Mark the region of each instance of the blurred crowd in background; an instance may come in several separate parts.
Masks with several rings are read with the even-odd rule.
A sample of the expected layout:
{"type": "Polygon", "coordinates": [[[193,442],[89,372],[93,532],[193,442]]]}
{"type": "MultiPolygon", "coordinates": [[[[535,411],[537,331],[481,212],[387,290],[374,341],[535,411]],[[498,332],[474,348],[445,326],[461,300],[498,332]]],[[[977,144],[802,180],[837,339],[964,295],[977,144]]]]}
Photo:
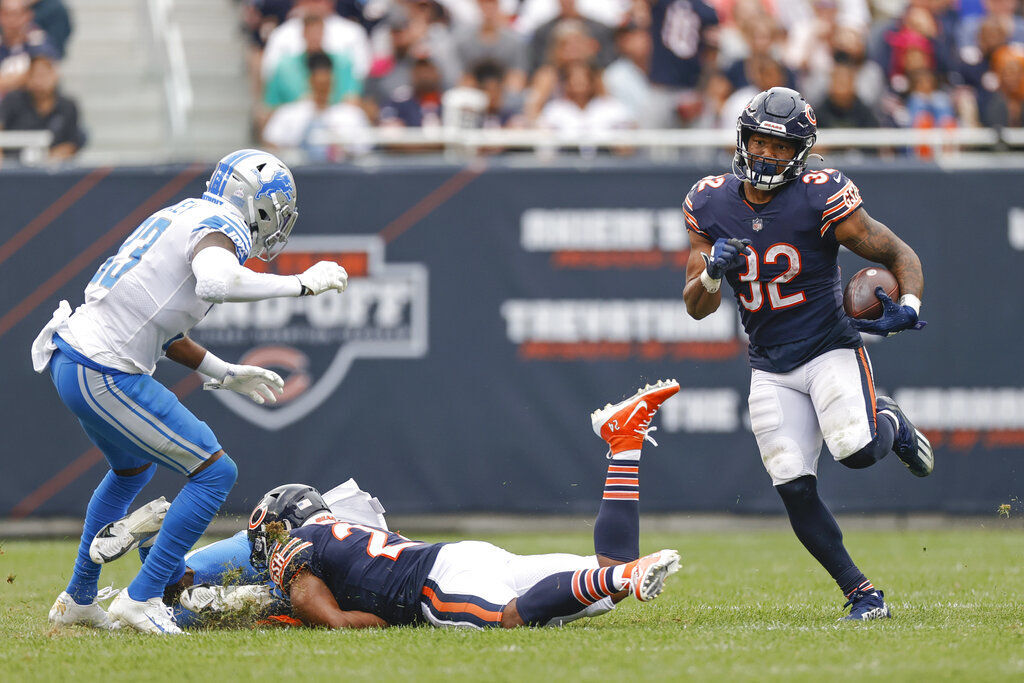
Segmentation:
{"type": "Polygon", "coordinates": [[[755,92],[778,85],[798,89],[814,105],[819,127],[896,127],[1017,126],[1024,124],[1024,27],[1019,0],[248,0],[243,11],[249,34],[255,129],[266,144],[283,147],[305,146],[314,129],[342,130],[370,126],[437,126],[444,122],[446,105],[477,114],[468,125],[596,132],[620,128],[733,128],[739,112],[755,92]]]}
{"type": "MultiPolygon", "coordinates": [[[[434,127],[454,122],[461,126],[598,132],[626,128],[731,128],[744,105],[756,91],[783,85],[800,90],[815,108],[820,128],[1024,126],[1024,19],[1020,0],[238,0],[253,101],[253,139],[269,147],[302,149],[313,158],[339,158],[353,147],[316,145],[317,132],[350,132],[371,127],[434,127]]],[[[54,134],[52,157],[72,155],[85,141],[74,102],[60,94],[58,69],[72,25],[61,0],[0,0],[0,127],[9,130],[50,129],[54,134]]]]}

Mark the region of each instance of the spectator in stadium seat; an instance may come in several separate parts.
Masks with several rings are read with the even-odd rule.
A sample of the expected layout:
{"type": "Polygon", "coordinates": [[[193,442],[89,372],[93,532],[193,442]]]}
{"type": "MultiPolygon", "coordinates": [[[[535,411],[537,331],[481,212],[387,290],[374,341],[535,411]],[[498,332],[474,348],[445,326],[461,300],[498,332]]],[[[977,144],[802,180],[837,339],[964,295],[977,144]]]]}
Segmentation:
{"type": "Polygon", "coordinates": [[[939,75],[932,69],[926,68],[917,68],[907,74],[910,83],[910,87],[906,102],[907,116],[904,122],[907,127],[920,128],[948,128],[956,126],[956,117],[952,99],[947,91],[941,87],[939,75]]]}
{"type": "Polygon", "coordinates": [[[735,90],[722,107],[722,115],[725,120],[737,120],[745,106],[755,95],[770,88],[785,85],[786,72],[782,64],[775,60],[767,57],[761,57],[751,62],[750,66],[751,84],[739,89],[735,90]]]}
{"type": "Polygon", "coordinates": [[[502,11],[499,0],[477,0],[480,11],[481,21],[479,27],[466,27],[456,32],[454,36],[456,51],[464,72],[468,72],[471,66],[485,60],[499,63],[504,68],[506,81],[503,88],[513,93],[521,92],[526,85],[527,69],[527,46],[521,37],[509,28],[507,18],[502,11]]]}
{"type": "Polygon", "coordinates": [[[456,84],[462,74],[450,36],[442,21],[435,21],[436,13],[431,3],[416,3],[410,7],[397,2],[390,9],[384,23],[390,43],[390,52],[383,57],[375,60],[372,75],[366,86],[366,95],[379,105],[404,97],[407,93],[412,81],[412,73],[417,59],[428,58],[439,68],[442,78],[442,88],[446,89],[456,84]]]}
{"type": "Polygon", "coordinates": [[[1008,43],[1009,35],[1003,23],[995,17],[989,16],[984,19],[978,28],[976,46],[966,46],[960,50],[960,76],[964,84],[972,89],[983,121],[987,120],[987,111],[992,97],[1000,88],[1001,81],[993,62],[995,56],[1008,43]]]}
{"type": "MultiPolygon", "coordinates": [[[[610,30],[626,22],[626,17],[634,4],[647,2],[647,0],[574,0],[572,18],[584,18],[596,22],[610,30]]],[[[525,36],[533,35],[544,25],[558,18],[564,10],[564,3],[559,0],[521,0],[518,4],[517,18],[515,24],[516,30],[525,36]]]]}
{"type": "Polygon", "coordinates": [[[616,30],[615,37],[616,49],[619,56],[604,72],[603,77],[604,86],[609,95],[628,106],[641,129],[652,125],[651,88],[647,75],[649,68],[652,44],[650,34],[646,28],[631,22],[616,30]]]}
{"type": "Polygon", "coordinates": [[[1024,47],[1014,44],[999,48],[991,61],[998,83],[998,88],[986,102],[981,112],[982,121],[986,126],[999,127],[1024,127],[1024,47]]]}
{"type": "Polygon", "coordinates": [[[690,123],[699,115],[702,98],[698,88],[705,73],[715,69],[718,55],[718,17],[714,9],[702,0],[654,0],[651,13],[651,31],[653,44],[649,77],[652,83],[652,118],[654,127],[673,127],[681,123],[690,123]],[[693,30],[672,30],[681,26],[691,27],[693,30]]]}
{"type": "Polygon", "coordinates": [[[601,69],[595,65],[576,61],[563,70],[561,82],[562,95],[546,104],[538,120],[538,127],[561,132],[599,133],[617,129],[635,128],[636,122],[629,109],[622,103],[604,93],[601,78],[601,69]]]}
{"type": "Polygon", "coordinates": [[[27,0],[0,0],[0,97],[25,85],[31,59],[34,55],[45,55],[54,59],[58,58],[58,53],[46,35],[32,20],[32,12],[27,0]]]}
{"type": "Polygon", "coordinates": [[[441,110],[442,80],[440,71],[437,66],[429,57],[424,56],[415,60],[412,67],[409,85],[396,90],[394,97],[383,104],[380,111],[380,125],[398,127],[436,127],[441,125],[441,110]]]}
{"type": "Polygon", "coordinates": [[[0,130],[49,130],[53,135],[49,155],[51,160],[65,160],[75,155],[85,143],[86,137],[79,124],[77,107],[74,101],[59,92],[59,73],[55,57],[37,53],[31,59],[24,88],[9,93],[0,103],[0,130]]]}
{"type": "Polygon", "coordinates": [[[828,95],[822,103],[814,108],[819,128],[870,128],[878,126],[878,120],[872,109],[859,99],[856,88],[857,70],[852,64],[838,63],[833,67],[828,95]]]}
{"type": "Polygon", "coordinates": [[[722,129],[735,129],[735,118],[726,119],[726,105],[734,91],[731,82],[721,71],[711,72],[707,78],[702,91],[701,112],[693,124],[695,128],[722,129]]]}
{"type": "Polygon", "coordinates": [[[323,19],[324,25],[322,43],[324,51],[333,55],[343,55],[351,61],[353,76],[361,82],[367,77],[370,65],[370,51],[367,33],[361,25],[335,14],[333,0],[296,0],[293,13],[287,20],[270,33],[261,60],[261,74],[265,81],[270,81],[283,58],[303,54],[307,49],[304,36],[304,17],[317,16],[323,19]]]}
{"type": "Polygon", "coordinates": [[[1024,17],[1019,16],[1020,8],[1020,0],[984,0],[985,15],[965,18],[961,21],[957,33],[957,43],[960,48],[978,45],[978,36],[982,23],[987,19],[993,19],[998,22],[1009,37],[1010,42],[1024,43],[1024,17]]]}
{"type": "Polygon", "coordinates": [[[830,51],[824,59],[816,59],[807,71],[798,78],[799,90],[809,102],[823,102],[827,96],[831,81],[831,72],[835,65],[844,64],[854,68],[856,75],[855,83],[857,98],[869,107],[878,108],[887,90],[886,74],[877,63],[867,58],[865,33],[857,28],[846,26],[837,26],[829,42],[830,51]]]}
{"type": "MultiPolygon", "coordinates": [[[[751,71],[753,64],[760,60],[767,59],[778,60],[778,55],[781,51],[777,44],[781,34],[777,26],[769,16],[765,15],[747,24],[743,29],[749,48],[748,56],[733,63],[724,71],[735,89],[746,88],[752,81],[751,71]]],[[[792,70],[780,62],[785,72],[786,81],[784,85],[791,88],[796,88],[796,76],[792,70]]]]}
{"type": "MultiPolygon", "coordinates": [[[[310,55],[323,52],[324,19],[316,14],[310,14],[303,18],[303,36],[306,50],[302,53],[283,57],[264,88],[264,104],[270,109],[299,99],[309,92],[310,80],[308,65],[310,55]]],[[[327,53],[333,64],[333,83],[330,95],[330,103],[336,103],[344,99],[358,98],[362,89],[362,83],[354,76],[351,59],[345,54],[340,53],[334,54],[327,53]]]]}
{"type": "Polygon", "coordinates": [[[33,22],[44,31],[54,47],[59,58],[63,59],[65,55],[66,44],[72,32],[72,27],[69,13],[62,0],[31,0],[31,7],[33,14],[33,22]]]}
{"type": "Polygon", "coordinates": [[[577,8],[577,0],[559,0],[559,10],[556,16],[538,27],[531,37],[529,48],[529,70],[532,75],[546,63],[558,38],[558,27],[570,20],[582,28],[596,42],[598,49],[594,59],[602,67],[608,65],[614,58],[614,43],[611,30],[607,25],[584,16],[577,8]]]}
{"type": "Polygon", "coordinates": [[[488,102],[482,118],[481,127],[486,128],[522,128],[525,124],[525,119],[522,113],[520,101],[516,98],[507,97],[504,85],[506,78],[504,66],[496,61],[484,60],[475,65],[471,72],[472,85],[487,94],[488,102]]]}
{"type": "Polygon", "coordinates": [[[334,64],[330,56],[322,52],[312,52],[306,58],[308,75],[308,97],[281,106],[272,114],[263,131],[264,142],[274,148],[302,149],[312,161],[336,161],[344,157],[346,153],[365,150],[367,146],[356,143],[346,145],[328,145],[317,143],[314,137],[319,133],[337,134],[367,130],[370,124],[363,110],[354,104],[331,102],[334,64]]]}
{"type": "Polygon", "coordinates": [[[932,68],[943,77],[952,72],[957,61],[955,41],[955,16],[949,8],[950,0],[910,0],[904,14],[879,30],[872,51],[873,58],[887,71],[891,89],[898,93],[906,93],[909,87],[907,57],[909,52],[923,52],[927,54],[932,68]]]}

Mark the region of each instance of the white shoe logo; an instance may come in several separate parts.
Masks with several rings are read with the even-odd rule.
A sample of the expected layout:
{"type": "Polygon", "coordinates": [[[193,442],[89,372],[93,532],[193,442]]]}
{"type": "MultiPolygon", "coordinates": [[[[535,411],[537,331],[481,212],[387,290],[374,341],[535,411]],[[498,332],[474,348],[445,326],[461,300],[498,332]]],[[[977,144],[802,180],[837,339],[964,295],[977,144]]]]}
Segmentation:
{"type": "Polygon", "coordinates": [[[646,409],[647,405],[645,401],[640,401],[636,406],[629,416],[625,422],[627,425],[635,415],[641,408],[646,409]]]}

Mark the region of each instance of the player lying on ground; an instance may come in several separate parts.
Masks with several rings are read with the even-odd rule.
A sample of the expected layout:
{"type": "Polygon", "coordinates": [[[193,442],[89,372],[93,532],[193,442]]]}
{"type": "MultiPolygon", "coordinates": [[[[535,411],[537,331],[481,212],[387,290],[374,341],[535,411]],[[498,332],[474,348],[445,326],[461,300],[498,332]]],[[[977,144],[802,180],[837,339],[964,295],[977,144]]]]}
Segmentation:
{"type": "MultiPolygon", "coordinates": [[[[164,589],[164,602],[173,609],[175,622],[184,627],[198,625],[200,611],[220,612],[250,608],[265,609],[268,614],[288,614],[287,604],[273,588],[266,571],[258,571],[250,564],[251,548],[246,529],[230,537],[193,550],[186,554],[183,575],[164,589]]],[[[322,495],[327,511],[306,499],[311,492],[320,500],[320,493],[308,485],[290,484],[277,487],[264,495],[260,501],[267,509],[267,519],[281,521],[288,530],[308,524],[339,520],[388,530],[383,507],[376,498],[361,490],[352,478],[322,495]]],[[[97,535],[90,546],[90,557],[98,564],[113,562],[137,548],[143,562],[159,531],[169,504],[162,497],[144,505],[125,517],[106,526],[97,535]]]]}
{"type": "Polygon", "coordinates": [[[279,375],[259,367],[231,365],[185,336],[216,303],[309,295],[345,289],[348,275],[339,264],[323,261],[294,277],[257,273],[241,265],[252,256],[270,261],[284,248],[297,217],[295,185],[290,171],[274,156],[255,150],[240,150],[220,160],[203,195],[161,210],[146,219],[99,269],[85,290],[85,303],[73,313],[64,300],[31,347],[35,371],[48,371],[61,399],[80,422],[90,440],[102,451],[110,468],[89,502],[78,555],[70,582],[55,602],[48,618],[55,624],[85,623],[108,628],[115,620],[146,632],[180,633],[162,601],[163,588],[183,572],[183,557],[208,526],[236,480],[238,470],[209,427],[183,406],[174,394],[150,376],[162,355],[212,378],[207,386],[240,392],[258,403],[273,401],[284,385],[279,375]],[[89,546],[99,529],[125,515],[132,501],[155,473],[155,463],[185,475],[189,479],[168,510],[163,529],[136,578],[111,604],[109,616],[96,602],[100,566],[89,558],[89,546]]]}
{"type": "MultiPolygon", "coordinates": [[[[265,570],[289,602],[291,613],[309,626],[362,628],[424,623],[440,626],[485,627],[562,624],[577,618],[602,614],[630,594],[645,602],[658,596],[667,577],[679,568],[678,552],[667,549],[639,559],[639,464],[643,439],[649,439],[650,422],[664,400],[679,391],[678,383],[671,381],[649,386],[624,401],[592,414],[593,429],[610,444],[610,461],[603,498],[595,524],[595,557],[566,554],[519,556],[487,543],[475,541],[433,544],[416,542],[372,525],[325,519],[332,509],[312,488],[292,485],[272,490],[254,509],[248,531],[251,567],[265,570]],[[291,527],[290,536],[275,539],[274,526],[291,527]]],[[[202,592],[206,587],[194,587],[183,596],[190,606],[197,606],[197,595],[224,597],[226,593],[202,592]]],[[[190,562],[212,560],[214,544],[189,556],[190,562]]]]}
{"type": "Polygon", "coordinates": [[[924,326],[918,319],[923,288],[922,268],[917,255],[888,228],[866,214],[856,185],[835,169],[803,172],[817,133],[813,111],[797,91],[775,87],[752,98],[737,122],[737,147],[732,174],[706,177],[693,186],[685,200],[684,213],[692,241],[684,297],[688,313],[697,320],[714,312],[721,305],[721,279],[729,280],[747,333],[752,374],[749,405],[751,423],[764,465],[783,501],[797,537],[835,579],[852,609],[846,619],[870,619],[890,616],[882,595],[855,565],[843,545],[842,534],[816,489],[816,468],[823,437],[835,459],[849,468],[869,467],[893,451],[916,477],[931,474],[934,462],[930,444],[891,398],[875,394],[870,362],[858,330],[883,336],[924,326]],[[852,320],[844,313],[837,255],[841,244],[866,259],[885,265],[897,277],[902,294],[898,305],[877,289],[885,311],[879,320],[852,320]]]}

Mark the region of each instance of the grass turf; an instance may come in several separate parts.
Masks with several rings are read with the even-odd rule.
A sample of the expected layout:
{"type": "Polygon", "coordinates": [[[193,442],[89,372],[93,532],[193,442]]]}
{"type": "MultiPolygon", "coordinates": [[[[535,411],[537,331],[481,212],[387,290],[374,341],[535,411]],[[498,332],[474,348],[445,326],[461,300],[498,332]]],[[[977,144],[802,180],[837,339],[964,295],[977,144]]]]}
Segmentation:
{"type": "MultiPolygon", "coordinates": [[[[628,599],[610,614],[557,629],[476,632],[410,628],[354,632],[291,630],[203,631],[184,638],[159,638],[133,633],[106,634],[76,627],[52,632],[45,620],[48,609],[67,579],[76,547],[70,542],[5,542],[0,564],[0,680],[197,680],[222,682],[299,676],[304,680],[514,680],[532,682],[585,679],[746,680],[1021,680],[1024,674],[1024,544],[1019,531],[980,529],[974,531],[849,533],[847,546],[870,578],[886,591],[894,619],[859,624],[837,623],[842,598],[832,581],[788,532],[646,535],[643,550],[674,546],[683,553],[684,565],[657,601],[645,605],[628,599]]],[[[592,552],[591,539],[581,534],[512,534],[487,539],[518,553],[592,552]]],[[[102,584],[125,585],[137,567],[137,560],[124,560],[105,569],[102,584]]]]}

